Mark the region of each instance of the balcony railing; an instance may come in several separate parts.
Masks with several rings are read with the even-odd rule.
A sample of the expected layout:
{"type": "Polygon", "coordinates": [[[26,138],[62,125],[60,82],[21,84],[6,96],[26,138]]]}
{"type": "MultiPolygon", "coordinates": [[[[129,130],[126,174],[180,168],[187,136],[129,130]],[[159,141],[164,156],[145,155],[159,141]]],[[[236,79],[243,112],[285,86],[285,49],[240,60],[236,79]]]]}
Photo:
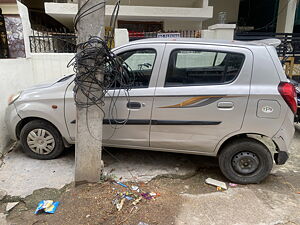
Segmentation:
{"type": "Polygon", "coordinates": [[[34,35],[30,36],[30,46],[31,52],[36,53],[74,53],[76,50],[76,38],[75,34],[55,33],[48,33],[34,32],[34,35]]]}
{"type": "Polygon", "coordinates": [[[179,38],[177,37],[186,38],[200,38],[201,34],[201,32],[196,30],[182,30],[178,31],[174,31],[156,32],[137,32],[129,31],[129,40],[132,41],[141,39],[152,38],[156,38],[160,36],[158,35],[165,34],[161,36],[168,36],[169,33],[170,35],[170,37],[179,38]]]}

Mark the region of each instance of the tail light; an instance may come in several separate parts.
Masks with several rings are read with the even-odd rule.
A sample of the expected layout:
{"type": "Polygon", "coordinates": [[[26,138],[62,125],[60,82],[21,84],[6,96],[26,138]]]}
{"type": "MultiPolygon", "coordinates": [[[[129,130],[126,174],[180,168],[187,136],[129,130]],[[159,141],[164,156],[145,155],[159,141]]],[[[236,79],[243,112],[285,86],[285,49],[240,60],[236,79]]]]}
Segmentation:
{"type": "Polygon", "coordinates": [[[281,82],[278,87],[278,90],[281,95],[285,101],[291,109],[294,114],[296,114],[297,110],[296,93],[294,85],[290,83],[286,82],[281,82]]]}

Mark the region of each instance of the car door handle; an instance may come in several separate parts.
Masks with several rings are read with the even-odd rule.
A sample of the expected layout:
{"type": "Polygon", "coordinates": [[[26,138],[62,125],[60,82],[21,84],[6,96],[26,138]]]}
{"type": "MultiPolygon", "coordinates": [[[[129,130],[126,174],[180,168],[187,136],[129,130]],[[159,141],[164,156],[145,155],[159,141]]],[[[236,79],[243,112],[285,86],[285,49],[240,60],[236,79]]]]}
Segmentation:
{"type": "Polygon", "coordinates": [[[128,102],[127,104],[127,108],[130,109],[140,109],[142,105],[140,102],[128,102]]]}
{"type": "Polygon", "coordinates": [[[234,105],[233,102],[219,102],[217,105],[218,108],[221,109],[232,109],[234,105]]]}

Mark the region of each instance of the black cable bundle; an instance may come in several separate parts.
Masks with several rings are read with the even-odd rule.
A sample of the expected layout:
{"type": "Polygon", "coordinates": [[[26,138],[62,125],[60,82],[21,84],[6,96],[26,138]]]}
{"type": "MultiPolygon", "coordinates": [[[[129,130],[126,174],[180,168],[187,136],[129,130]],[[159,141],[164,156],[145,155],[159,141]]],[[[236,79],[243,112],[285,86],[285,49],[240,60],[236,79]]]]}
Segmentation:
{"type": "MultiPolygon", "coordinates": [[[[75,100],[77,107],[86,108],[92,105],[97,105],[100,109],[104,103],[104,98],[108,91],[111,90],[121,89],[126,92],[130,90],[134,82],[134,76],[130,76],[130,68],[119,58],[112,52],[107,45],[107,42],[96,36],[88,38],[90,39],[86,42],[82,43],[77,46],[78,52],[68,66],[73,66],[76,76],[74,80],[75,84],[74,90],[75,96],[75,100]],[[82,101],[78,99],[78,93],[79,91],[84,94],[88,101],[82,101]],[[103,76],[98,76],[99,73],[103,73],[103,76]]],[[[110,98],[118,97],[118,94],[114,96],[110,96],[110,98]]]]}
{"type": "MultiPolygon", "coordinates": [[[[114,31],[120,7],[120,0],[117,0],[110,21],[110,30],[106,33],[105,40],[99,37],[95,36],[90,37],[88,41],[77,45],[77,53],[68,65],[68,67],[73,66],[76,76],[74,80],[74,97],[77,107],[82,108],[86,108],[87,118],[87,126],[89,129],[88,114],[88,107],[95,105],[104,112],[102,108],[104,105],[104,98],[107,94],[107,102],[109,105],[106,118],[114,129],[113,135],[116,129],[120,128],[125,125],[130,115],[130,110],[127,116],[120,118],[118,116],[117,101],[120,96],[130,102],[129,91],[133,86],[135,81],[135,77],[140,74],[133,73],[127,64],[119,57],[114,54],[110,49],[113,43],[114,37],[114,31]],[[81,92],[86,98],[81,99],[77,96],[81,92]],[[108,93],[109,90],[113,90],[112,91],[108,93]]],[[[97,4],[91,7],[87,8],[87,3],[91,0],[89,0],[81,6],[74,20],[75,30],[77,30],[78,23],[82,18],[91,14],[105,7],[105,1],[101,1],[97,4]]]]}

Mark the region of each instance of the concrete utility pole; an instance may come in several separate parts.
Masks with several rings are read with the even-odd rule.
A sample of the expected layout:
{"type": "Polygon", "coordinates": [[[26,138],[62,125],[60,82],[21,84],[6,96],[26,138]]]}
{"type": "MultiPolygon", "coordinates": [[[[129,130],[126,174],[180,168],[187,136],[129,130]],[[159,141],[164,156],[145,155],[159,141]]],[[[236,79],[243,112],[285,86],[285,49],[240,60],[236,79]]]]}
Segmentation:
{"type": "MultiPolygon", "coordinates": [[[[101,158],[102,152],[102,128],[103,112],[96,106],[90,106],[89,109],[77,107],[77,119],[76,117],[77,130],[75,150],[75,183],[90,182],[97,182],[100,180],[101,172],[103,165],[101,158]]],[[[105,7],[102,8],[80,19],[77,25],[78,33],[78,43],[86,42],[90,36],[99,36],[104,39],[105,26],[104,28],[105,7]]],[[[78,0],[78,10],[85,4],[83,11],[97,5],[101,0],[78,0]]],[[[76,98],[81,102],[87,102],[87,98],[79,91],[76,98]]],[[[99,80],[103,78],[103,75],[100,71],[97,75],[99,80]]],[[[101,8],[98,5],[97,8],[101,8]]]]}

